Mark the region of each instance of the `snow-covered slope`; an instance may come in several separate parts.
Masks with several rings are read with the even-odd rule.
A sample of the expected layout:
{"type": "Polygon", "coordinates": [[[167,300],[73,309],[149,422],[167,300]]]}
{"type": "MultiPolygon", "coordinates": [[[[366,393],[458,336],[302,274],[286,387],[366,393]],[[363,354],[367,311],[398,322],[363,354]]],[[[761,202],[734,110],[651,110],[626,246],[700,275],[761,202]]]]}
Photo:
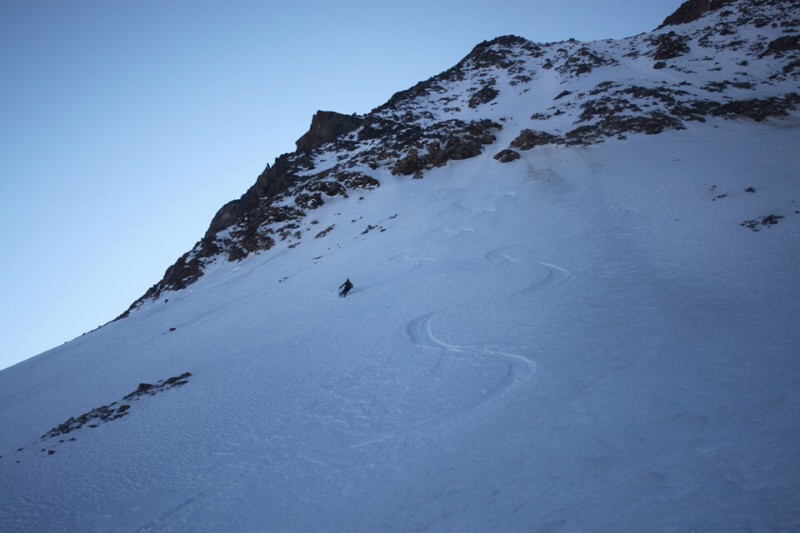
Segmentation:
{"type": "MultiPolygon", "coordinates": [[[[683,117],[663,101],[664,127],[615,129],[606,122],[589,137],[570,137],[587,106],[602,101],[595,88],[658,87],[664,76],[701,86],[742,61],[740,51],[715,57],[722,71],[686,72],[703,54],[675,59],[675,67],[653,69],[647,46],[670,28],[621,42],[586,44],[617,61],[579,74],[536,65],[561,48],[579,53],[582,42],[539,47],[542,57],[521,55],[530,70],[499,76],[516,68],[492,57],[495,97],[470,107],[470,86],[486,72],[466,64],[405,94],[367,116],[360,128],[310,152],[291,154],[269,176],[292,176],[291,184],[262,201],[244,197],[193,252],[203,270],[180,288],[162,283],[118,321],[0,373],[0,531],[791,531],[800,528],[799,382],[800,283],[795,266],[800,255],[800,115],[792,110],[793,70],[783,79],[767,79],[795,57],[753,54],[748,98],[778,105],[773,113],[736,119],[705,103],[701,121],[683,117]],[[356,286],[344,300],[335,291],[347,276],[356,286]],[[510,147],[520,157],[503,164],[492,157],[510,147]],[[539,142],[511,144],[527,128],[539,142]],[[386,131],[395,114],[411,114],[386,131]],[[268,216],[303,212],[277,221],[268,216]]],[[[738,37],[767,47],[788,28],[750,23],[735,26],[738,37]]],[[[672,31],[693,35],[731,15],[716,12],[672,31]]],[[[588,125],[627,116],[660,118],[640,106],[594,116],[588,125]]],[[[722,105],[743,99],[708,90],[685,98],[687,109],[702,98],[722,105]]],[[[517,45],[499,44],[515,56],[531,46],[513,38],[517,45]]],[[[759,3],[738,2],[729,9],[755,9],[759,3]]]]}

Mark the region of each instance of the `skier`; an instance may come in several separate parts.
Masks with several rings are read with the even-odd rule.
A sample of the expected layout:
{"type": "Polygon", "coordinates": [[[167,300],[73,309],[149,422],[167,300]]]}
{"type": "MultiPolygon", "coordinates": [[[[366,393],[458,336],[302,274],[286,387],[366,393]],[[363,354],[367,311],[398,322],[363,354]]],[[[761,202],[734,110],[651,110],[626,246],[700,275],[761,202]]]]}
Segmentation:
{"type": "Polygon", "coordinates": [[[345,282],[338,288],[341,289],[341,290],[339,294],[340,297],[346,297],[349,291],[353,288],[353,284],[350,281],[348,277],[345,282]]]}

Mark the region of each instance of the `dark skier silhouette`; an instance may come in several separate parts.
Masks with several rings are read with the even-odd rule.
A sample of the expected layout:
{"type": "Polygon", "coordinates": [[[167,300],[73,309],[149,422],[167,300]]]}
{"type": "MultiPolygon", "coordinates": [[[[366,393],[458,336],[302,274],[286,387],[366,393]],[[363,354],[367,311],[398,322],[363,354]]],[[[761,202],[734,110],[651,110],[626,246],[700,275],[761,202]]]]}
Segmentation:
{"type": "Polygon", "coordinates": [[[339,289],[341,289],[339,295],[341,297],[345,297],[348,293],[353,287],[353,285],[348,278],[342,285],[340,285],[339,289]]]}

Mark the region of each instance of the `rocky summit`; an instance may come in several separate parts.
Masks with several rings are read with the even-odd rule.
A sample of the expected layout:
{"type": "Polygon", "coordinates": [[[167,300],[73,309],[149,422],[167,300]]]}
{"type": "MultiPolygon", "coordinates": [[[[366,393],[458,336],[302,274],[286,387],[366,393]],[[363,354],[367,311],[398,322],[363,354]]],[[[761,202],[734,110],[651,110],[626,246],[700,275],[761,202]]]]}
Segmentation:
{"type": "Polygon", "coordinates": [[[309,131],[297,141],[297,151],[277,157],[242,197],[221,207],[203,238],[166,271],[165,276],[130,307],[123,317],[146,300],[160,297],[164,292],[183,289],[203,275],[205,265],[221,256],[233,261],[271,249],[278,240],[301,246],[303,233],[297,230],[327,198],[360,195],[381,185],[374,176],[376,169],[386,169],[397,175],[423,178],[426,172],[451,162],[475,157],[489,149],[500,163],[514,161],[518,151],[545,145],[589,145],[634,134],[652,135],[686,128],[687,124],[718,118],[729,120],[743,118],[757,121],[783,116],[800,104],[800,20],[798,0],[689,0],[652,32],[617,41],[536,43],[517,36],[506,36],[480,43],[454,67],[391,97],[389,101],[363,116],[320,111],[313,116],[309,131]],[[496,144],[499,130],[515,130],[515,139],[505,147],[496,144]],[[529,110],[526,117],[510,116],[508,110],[521,106],[529,110]]]}

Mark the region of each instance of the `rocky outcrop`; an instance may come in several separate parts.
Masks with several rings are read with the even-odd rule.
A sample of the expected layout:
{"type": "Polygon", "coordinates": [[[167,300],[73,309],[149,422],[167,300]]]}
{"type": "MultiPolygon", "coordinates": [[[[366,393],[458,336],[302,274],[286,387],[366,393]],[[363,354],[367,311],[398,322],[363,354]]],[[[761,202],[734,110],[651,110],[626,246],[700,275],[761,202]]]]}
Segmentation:
{"type": "Polygon", "coordinates": [[[649,41],[656,47],[652,55],[653,59],[658,60],[662,60],[673,59],[684,55],[691,50],[687,44],[688,38],[685,36],[678,36],[675,32],[671,31],[668,33],[655,36],[649,41]]]}
{"type": "Polygon", "coordinates": [[[330,111],[319,111],[313,116],[310,130],[295,142],[297,150],[302,152],[312,150],[334,140],[341,135],[348,133],[358,128],[363,123],[363,118],[356,115],[346,115],[330,111]]]}
{"type": "Polygon", "coordinates": [[[673,13],[665,19],[657,29],[660,29],[667,26],[673,26],[693,22],[709,12],[719,9],[724,6],[733,3],[734,0],[687,0],[673,13]]]}
{"type": "Polygon", "coordinates": [[[480,43],[453,67],[392,96],[386,103],[361,116],[319,111],[313,117],[309,131],[298,140],[296,152],[281,155],[262,172],[242,196],[225,204],[214,216],[203,238],[166,271],[163,278],[130,307],[131,311],[148,299],[156,300],[166,291],[181,290],[201,277],[207,265],[218,258],[236,261],[283,244],[289,249],[299,245],[304,234],[324,239],[334,226],[319,232],[309,214],[324,204],[349,198],[355,189],[370,190],[381,185],[371,172],[423,178],[430,169],[481,155],[490,145],[496,161],[513,162],[528,150],[547,145],[587,145],[632,134],[654,134],[687,128],[687,122],[720,119],[745,119],[759,121],[797,111],[800,98],[795,91],[800,77],[800,0],[690,0],[664,21],[670,28],[617,41],[583,43],[573,40],[538,45],[513,34],[480,43]],[[553,96],[529,109],[509,104],[536,88],[542,77],[553,78],[553,96]],[[493,146],[502,127],[514,127],[520,134],[506,146],[493,146]],[[504,116],[500,110],[523,109],[527,117],[504,116]],[[652,60],[653,75],[639,69],[652,60]],[[685,25],[704,16],[703,24],[685,25]]]}
{"type": "Polygon", "coordinates": [[[537,131],[533,131],[529,129],[525,129],[511,142],[511,146],[523,150],[529,150],[538,145],[543,145],[556,142],[558,138],[554,135],[545,132],[537,131]]]}
{"type": "MultiPolygon", "coordinates": [[[[153,396],[161,392],[187,384],[189,379],[192,375],[189,371],[178,376],[174,376],[163,380],[159,380],[156,384],[140,383],[136,390],[124,396],[121,401],[130,403],[113,402],[108,405],[104,405],[75,417],[70,418],[41,436],[41,441],[69,434],[81,429],[85,426],[95,428],[104,423],[120,419],[128,415],[132,407],[131,403],[140,399],[145,396],[153,396]]],[[[76,440],[72,437],[71,441],[76,440]]]]}
{"type": "Polygon", "coordinates": [[[522,156],[517,152],[510,149],[506,149],[499,152],[493,156],[493,160],[494,159],[502,163],[506,163],[514,161],[520,158],[522,156]]]}
{"type": "Polygon", "coordinates": [[[493,130],[501,129],[501,124],[485,119],[468,123],[458,120],[445,121],[432,125],[425,131],[420,131],[419,135],[398,149],[405,149],[406,155],[397,159],[392,169],[392,173],[396,175],[413,175],[419,179],[423,171],[442,166],[448,162],[462,160],[478,156],[482,153],[485,145],[489,145],[496,140],[493,130]]]}

